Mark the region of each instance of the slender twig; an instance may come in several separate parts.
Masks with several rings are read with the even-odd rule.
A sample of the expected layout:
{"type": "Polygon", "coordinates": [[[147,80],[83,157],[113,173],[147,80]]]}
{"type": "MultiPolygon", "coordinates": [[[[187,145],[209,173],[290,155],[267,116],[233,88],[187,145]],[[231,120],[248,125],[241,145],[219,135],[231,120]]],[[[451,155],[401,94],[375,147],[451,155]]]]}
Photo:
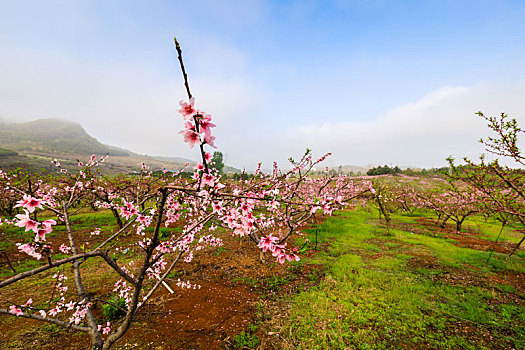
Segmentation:
{"type": "Polygon", "coordinates": [[[54,262],[50,265],[45,265],[41,267],[28,271],[20,273],[6,280],[0,281],[0,288],[4,287],[20,280],[34,275],[40,273],[49,269],[55,267],[71,262],[82,259],[84,259],[96,256],[101,256],[102,252],[100,251],[93,251],[91,252],[83,253],[74,255],[54,262]]]}
{"type": "Polygon", "coordinates": [[[17,273],[17,272],[11,263],[10,260],[5,252],[6,251],[2,251],[2,253],[7,262],[9,266],[16,275],[17,273]]]}
{"type": "MultiPolygon", "coordinates": [[[[27,314],[29,313],[21,312],[23,313],[18,316],[21,317],[28,318],[43,321],[61,326],[66,328],[70,328],[79,331],[86,332],[90,332],[92,328],[80,326],[74,324],[61,321],[57,319],[47,318],[49,317],[44,317],[34,314],[27,314]]],[[[7,314],[14,316],[9,310],[4,309],[0,309],[0,313],[7,314]]]]}

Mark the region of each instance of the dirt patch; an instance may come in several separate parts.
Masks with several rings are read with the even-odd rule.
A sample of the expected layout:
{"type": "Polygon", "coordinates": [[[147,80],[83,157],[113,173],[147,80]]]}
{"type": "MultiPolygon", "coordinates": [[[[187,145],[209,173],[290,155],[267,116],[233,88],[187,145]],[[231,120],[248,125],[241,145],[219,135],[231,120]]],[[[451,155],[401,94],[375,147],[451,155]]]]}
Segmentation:
{"type": "Polygon", "coordinates": [[[504,241],[496,242],[496,243],[470,235],[466,235],[461,233],[454,233],[445,235],[446,238],[449,238],[455,241],[454,245],[468,248],[477,250],[488,251],[493,249],[496,252],[504,254],[510,254],[514,248],[515,245],[509,242],[504,241]]]}
{"type": "Polygon", "coordinates": [[[160,296],[145,310],[138,317],[135,324],[122,343],[132,345],[136,343],[159,346],[170,346],[170,348],[213,349],[223,348],[224,340],[241,332],[250,322],[253,316],[254,305],[258,299],[258,295],[246,286],[231,285],[212,282],[200,283],[200,289],[189,289],[179,290],[173,295],[164,293],[160,296]]]}
{"type": "Polygon", "coordinates": [[[414,269],[418,268],[433,269],[441,269],[442,267],[441,265],[435,257],[427,255],[421,254],[413,254],[413,258],[409,258],[408,265],[409,267],[414,269]]]}
{"type": "MultiPolygon", "coordinates": [[[[454,245],[477,250],[488,251],[493,250],[498,253],[506,254],[510,254],[515,247],[515,244],[507,241],[501,241],[495,242],[481,238],[481,234],[475,230],[470,228],[463,228],[461,232],[456,231],[455,225],[447,224],[441,227],[436,221],[426,218],[417,218],[418,225],[398,221],[392,222],[392,227],[397,229],[416,234],[434,237],[442,237],[451,239],[455,241],[454,245]]],[[[524,247],[519,247],[520,250],[525,249],[524,247]]]]}

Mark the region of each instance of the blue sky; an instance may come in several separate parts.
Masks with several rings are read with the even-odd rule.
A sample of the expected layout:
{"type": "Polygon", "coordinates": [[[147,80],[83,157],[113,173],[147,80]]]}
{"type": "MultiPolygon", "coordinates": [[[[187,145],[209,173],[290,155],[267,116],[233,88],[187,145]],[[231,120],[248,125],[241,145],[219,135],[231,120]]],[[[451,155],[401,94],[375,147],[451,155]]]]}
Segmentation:
{"type": "Polygon", "coordinates": [[[281,1],[8,1],[0,0],[0,113],[0,117],[21,121],[45,117],[62,118],[80,122],[89,133],[103,142],[143,153],[170,156],[181,155],[197,159],[197,151],[188,149],[177,133],[184,124],[177,114],[178,102],[185,94],[172,40],[176,35],[182,45],[191,87],[198,106],[214,116],[218,147],[233,166],[253,168],[260,160],[269,166],[274,159],[284,165],[289,156],[298,157],[308,146],[317,154],[332,152],[328,165],[351,164],[394,164],[427,167],[444,165],[448,155],[477,157],[484,150],[475,141],[488,133],[486,126],[473,115],[478,109],[490,114],[507,112],[524,124],[525,98],[525,1],[389,1],[385,0],[281,1]]]}

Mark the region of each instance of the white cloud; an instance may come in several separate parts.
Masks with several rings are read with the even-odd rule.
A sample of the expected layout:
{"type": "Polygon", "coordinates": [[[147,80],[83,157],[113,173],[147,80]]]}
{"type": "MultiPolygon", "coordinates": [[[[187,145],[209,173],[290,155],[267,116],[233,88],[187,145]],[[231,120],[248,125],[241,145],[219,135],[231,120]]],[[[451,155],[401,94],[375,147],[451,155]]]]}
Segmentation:
{"type": "Polygon", "coordinates": [[[486,123],[474,113],[481,109],[486,115],[493,115],[505,112],[517,119],[520,125],[524,124],[525,103],[521,98],[525,93],[525,83],[508,84],[485,83],[470,87],[443,87],[426,95],[416,102],[407,103],[394,108],[375,119],[365,122],[344,122],[301,125],[287,133],[280,140],[281,149],[287,144],[288,149],[299,155],[306,146],[320,153],[333,152],[333,158],[327,163],[332,165],[343,164],[365,165],[370,164],[391,164],[419,166],[424,167],[441,166],[445,164],[445,158],[451,155],[460,158],[465,156],[476,158],[485,150],[476,140],[489,134],[486,123]]]}

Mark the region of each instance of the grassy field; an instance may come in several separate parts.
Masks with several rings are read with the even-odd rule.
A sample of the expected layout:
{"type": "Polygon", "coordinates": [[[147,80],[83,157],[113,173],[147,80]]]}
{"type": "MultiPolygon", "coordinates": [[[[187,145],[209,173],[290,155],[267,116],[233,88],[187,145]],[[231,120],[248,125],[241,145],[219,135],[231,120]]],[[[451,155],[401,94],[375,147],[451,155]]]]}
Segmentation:
{"type": "MultiPolygon", "coordinates": [[[[352,212],[344,212],[328,219],[317,228],[318,239],[324,251],[304,262],[326,265],[326,275],[319,285],[309,290],[293,296],[287,317],[281,320],[275,331],[279,333],[283,348],[304,349],[386,349],[390,348],[473,349],[525,349],[525,252],[521,250],[505,264],[506,254],[494,252],[488,262],[489,251],[500,229],[498,222],[470,220],[462,233],[456,234],[452,228],[441,230],[424,216],[393,215],[393,228],[388,236],[376,212],[360,209],[352,212]]],[[[506,241],[497,245],[499,251],[510,250],[519,237],[518,233],[505,228],[503,235],[506,241]]],[[[314,240],[313,228],[310,239],[314,240]]]]}

